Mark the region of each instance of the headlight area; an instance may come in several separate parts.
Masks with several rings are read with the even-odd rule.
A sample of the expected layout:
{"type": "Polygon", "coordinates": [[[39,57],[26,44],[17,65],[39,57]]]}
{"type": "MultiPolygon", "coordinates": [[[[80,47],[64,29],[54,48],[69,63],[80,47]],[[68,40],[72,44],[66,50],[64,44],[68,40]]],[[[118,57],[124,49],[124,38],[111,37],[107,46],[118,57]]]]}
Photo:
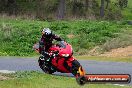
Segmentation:
{"type": "Polygon", "coordinates": [[[62,54],[63,57],[69,57],[71,55],[67,54],[62,54]]]}

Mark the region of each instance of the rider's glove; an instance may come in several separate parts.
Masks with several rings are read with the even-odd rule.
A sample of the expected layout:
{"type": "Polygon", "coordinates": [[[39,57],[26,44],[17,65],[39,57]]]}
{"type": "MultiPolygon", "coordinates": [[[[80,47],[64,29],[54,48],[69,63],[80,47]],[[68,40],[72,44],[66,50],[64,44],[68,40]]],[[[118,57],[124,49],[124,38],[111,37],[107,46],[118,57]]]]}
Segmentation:
{"type": "Polygon", "coordinates": [[[49,56],[52,58],[56,57],[55,56],[55,54],[53,53],[49,53],[49,56]]]}
{"type": "Polygon", "coordinates": [[[47,51],[46,53],[43,49],[42,54],[43,55],[47,57],[51,56],[50,55],[47,51]]]}
{"type": "Polygon", "coordinates": [[[55,57],[56,55],[57,54],[52,54],[52,57],[55,57]]]}

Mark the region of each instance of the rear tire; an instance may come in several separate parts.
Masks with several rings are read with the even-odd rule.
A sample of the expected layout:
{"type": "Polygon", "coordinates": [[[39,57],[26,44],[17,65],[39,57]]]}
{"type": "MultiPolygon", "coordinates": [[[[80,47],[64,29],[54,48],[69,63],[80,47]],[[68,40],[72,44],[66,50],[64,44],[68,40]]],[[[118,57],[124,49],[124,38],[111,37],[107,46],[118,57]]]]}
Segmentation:
{"type": "Polygon", "coordinates": [[[81,75],[80,71],[79,73],[79,69],[83,71],[84,71],[82,67],[78,61],[76,60],[74,60],[72,64],[72,73],[76,78],[77,83],[80,85],[84,85],[86,82],[87,81],[84,75],[81,75]]]}
{"type": "Polygon", "coordinates": [[[80,85],[84,85],[86,83],[87,79],[83,76],[76,78],[77,83],[80,85]]]}

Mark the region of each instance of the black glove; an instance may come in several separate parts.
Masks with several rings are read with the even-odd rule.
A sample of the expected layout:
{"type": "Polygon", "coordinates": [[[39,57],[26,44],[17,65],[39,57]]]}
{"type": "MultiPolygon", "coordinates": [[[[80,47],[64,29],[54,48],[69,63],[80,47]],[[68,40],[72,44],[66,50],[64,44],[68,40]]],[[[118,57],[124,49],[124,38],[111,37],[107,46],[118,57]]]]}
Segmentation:
{"type": "Polygon", "coordinates": [[[43,41],[39,41],[39,53],[42,54],[43,54],[43,51],[44,45],[43,41]]]}
{"type": "Polygon", "coordinates": [[[45,50],[41,51],[41,54],[46,57],[50,57],[49,53],[44,51],[45,50]]]}
{"type": "Polygon", "coordinates": [[[50,58],[52,58],[56,57],[56,54],[54,53],[49,53],[50,58]]]}

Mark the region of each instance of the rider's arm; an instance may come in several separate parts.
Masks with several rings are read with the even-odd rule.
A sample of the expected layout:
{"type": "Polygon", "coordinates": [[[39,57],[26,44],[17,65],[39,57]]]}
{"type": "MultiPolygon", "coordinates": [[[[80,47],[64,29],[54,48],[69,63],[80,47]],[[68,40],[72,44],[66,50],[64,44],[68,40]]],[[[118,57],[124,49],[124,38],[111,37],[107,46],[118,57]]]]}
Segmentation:
{"type": "Polygon", "coordinates": [[[63,41],[63,39],[62,39],[58,36],[54,34],[53,33],[53,38],[58,41],[63,41]]]}
{"type": "Polygon", "coordinates": [[[39,42],[39,53],[45,56],[49,56],[49,53],[45,50],[44,43],[44,39],[42,37],[39,42]]]}
{"type": "Polygon", "coordinates": [[[41,39],[39,42],[39,53],[45,56],[49,56],[49,53],[45,51],[44,44],[44,43],[41,39]]]}
{"type": "Polygon", "coordinates": [[[43,43],[42,38],[39,42],[39,53],[42,54],[42,52],[44,49],[44,41],[43,43]]]}

